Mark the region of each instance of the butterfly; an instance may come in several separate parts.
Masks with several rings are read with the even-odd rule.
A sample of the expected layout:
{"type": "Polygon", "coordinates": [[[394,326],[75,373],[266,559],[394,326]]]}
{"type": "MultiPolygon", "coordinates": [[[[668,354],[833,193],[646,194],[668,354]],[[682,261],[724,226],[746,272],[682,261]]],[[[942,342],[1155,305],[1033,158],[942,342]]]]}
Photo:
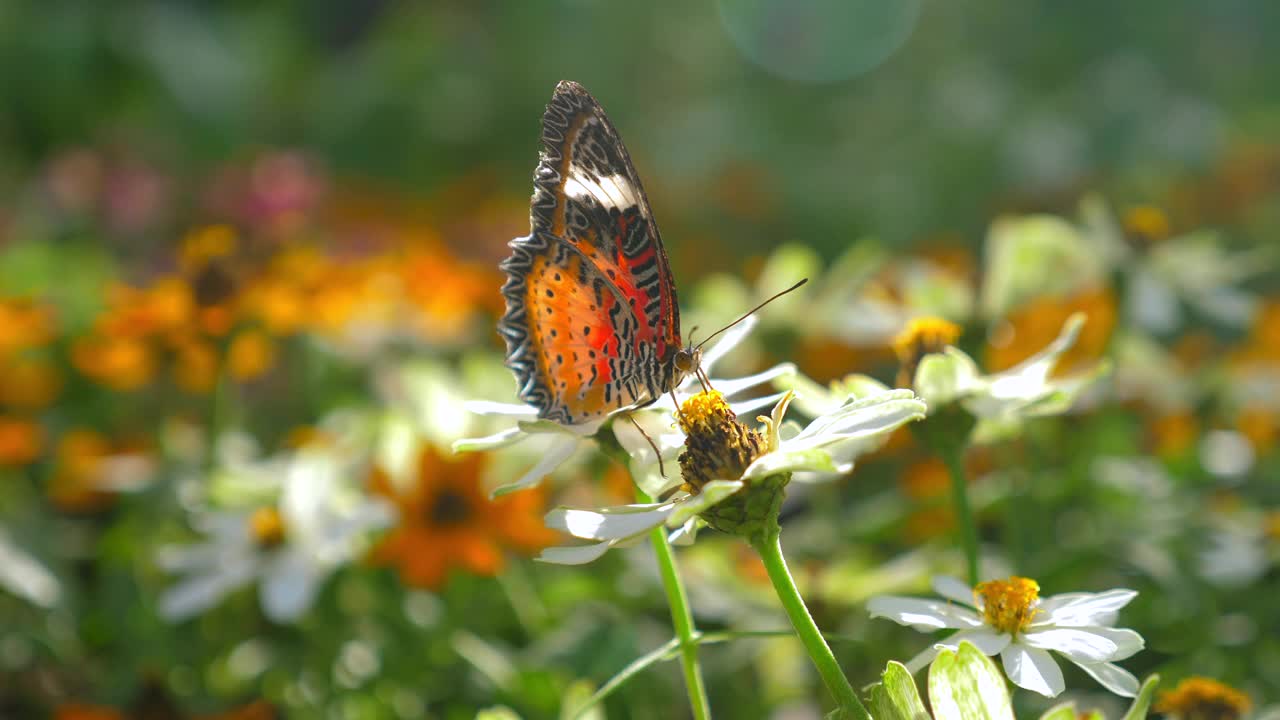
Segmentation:
{"type": "Polygon", "coordinates": [[[567,425],[587,424],[620,410],[648,405],[672,390],[700,364],[700,347],[682,345],[677,294],[667,257],[648,201],[623,141],[598,102],[580,84],[564,80],[558,84],[543,116],[540,160],[534,172],[530,235],[511,240],[512,255],[499,265],[507,277],[502,289],[507,309],[497,326],[507,345],[506,365],[516,373],[520,399],[538,409],[538,417],[567,425]]]}

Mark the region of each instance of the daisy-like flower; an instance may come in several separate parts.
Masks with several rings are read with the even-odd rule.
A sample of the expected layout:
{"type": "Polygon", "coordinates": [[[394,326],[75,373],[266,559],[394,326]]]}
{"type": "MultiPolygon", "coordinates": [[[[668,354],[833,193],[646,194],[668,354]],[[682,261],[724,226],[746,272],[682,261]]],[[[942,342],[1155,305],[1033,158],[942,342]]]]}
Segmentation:
{"type": "Polygon", "coordinates": [[[1060,335],[1045,348],[1021,363],[1005,371],[984,375],[972,358],[951,344],[958,335],[958,330],[943,321],[928,318],[914,321],[895,344],[901,364],[916,393],[929,404],[930,414],[952,404],[958,404],[980,422],[975,432],[975,440],[991,439],[1007,433],[1025,418],[1059,414],[1069,410],[1079,396],[1107,370],[1105,363],[1065,378],[1050,377],[1062,355],[1074,344],[1084,322],[1083,314],[1075,314],[1068,319],[1060,335]]]}
{"type": "Polygon", "coordinates": [[[399,510],[398,524],[372,550],[371,558],[375,564],[396,566],[407,585],[436,589],[445,582],[449,569],[460,568],[473,574],[489,576],[497,574],[503,568],[505,548],[528,553],[535,552],[555,541],[555,534],[539,521],[545,506],[541,493],[534,491],[490,499],[483,490],[482,473],[488,455],[476,454],[458,458],[446,458],[432,446],[426,444],[420,451],[416,470],[407,487],[396,487],[391,476],[382,471],[375,471],[372,481],[373,491],[394,503],[399,510]]]}
{"type": "Polygon", "coordinates": [[[277,622],[292,622],[309,609],[321,585],[331,572],[357,555],[366,534],[391,522],[391,508],[381,500],[370,499],[345,490],[339,481],[348,470],[332,453],[307,448],[286,459],[269,463],[282,477],[279,502],[237,512],[218,512],[199,517],[193,522],[209,539],[195,545],[162,547],[157,561],[166,570],[184,576],[159,598],[159,611],[165,618],[176,621],[192,617],[218,604],[226,594],[258,580],[262,607],[267,617],[277,622]]]}
{"type": "Polygon", "coordinates": [[[1207,677],[1194,676],[1183,679],[1171,690],[1162,692],[1153,709],[1173,720],[1239,720],[1251,709],[1251,703],[1247,695],[1232,687],[1207,677]]]}
{"type": "Polygon", "coordinates": [[[946,601],[896,596],[871,597],[867,606],[872,617],[883,617],[924,632],[949,629],[958,631],[911,659],[906,665],[913,673],[928,664],[942,648],[956,650],[965,639],[987,655],[1000,654],[1007,677],[1016,685],[1052,698],[1066,689],[1061,671],[1050,650],[1073,662],[1110,691],[1125,697],[1135,697],[1139,687],[1136,677],[1113,663],[1131,656],[1144,647],[1143,638],[1133,630],[1113,627],[1117,612],[1137,595],[1135,590],[1117,589],[1099,593],[1070,593],[1041,598],[1036,581],[1020,577],[982,582],[972,589],[959,580],[945,576],[933,579],[933,588],[946,601]]]}
{"type": "MultiPolygon", "coordinates": [[[[517,480],[493,490],[495,496],[534,486],[568,460],[608,421],[619,413],[592,422],[575,425],[566,425],[537,418],[537,408],[523,404],[512,404],[487,401],[471,401],[466,405],[469,410],[480,415],[509,417],[516,420],[517,425],[486,437],[458,440],[452,444],[453,452],[460,453],[496,449],[517,445],[540,443],[538,450],[541,457],[536,464],[517,480]]],[[[682,437],[677,441],[663,428],[654,426],[654,417],[668,417],[676,408],[670,395],[664,395],[653,403],[637,410],[626,411],[648,428],[659,430],[658,435],[650,434],[658,444],[664,458],[678,450],[682,437]]],[[[746,338],[758,321],[751,316],[723,334],[720,340],[703,353],[701,364],[703,371],[709,373],[716,362],[746,338]]],[[[757,374],[737,379],[712,379],[711,384],[729,397],[794,372],[794,366],[784,363],[757,374]]],[[[677,397],[687,397],[699,383],[694,376],[689,374],[675,390],[677,397]]],[[[747,412],[778,400],[776,396],[766,400],[758,399],[735,405],[736,411],[747,412]]],[[[640,434],[623,431],[629,440],[637,438],[649,447],[640,434]]],[[[631,423],[616,423],[614,430],[626,427],[631,423]]]]}
{"type": "Polygon", "coordinates": [[[548,548],[539,558],[545,561],[568,564],[587,563],[601,556],[610,548],[640,540],[653,528],[663,526],[674,529],[673,541],[689,540],[701,521],[716,528],[749,537],[760,523],[774,519],[791,472],[806,471],[845,473],[852,469],[856,457],[901,425],[924,417],[925,407],[909,390],[895,390],[848,402],[828,414],[817,417],[804,430],[782,421],[793,395],[788,392],[779,400],[759,431],[741,424],[720,392],[703,392],[683,402],[677,418],[687,441],[680,462],[684,481],[677,493],[665,501],[592,510],[560,508],[547,514],[546,524],[578,538],[595,541],[588,545],[548,548]]]}

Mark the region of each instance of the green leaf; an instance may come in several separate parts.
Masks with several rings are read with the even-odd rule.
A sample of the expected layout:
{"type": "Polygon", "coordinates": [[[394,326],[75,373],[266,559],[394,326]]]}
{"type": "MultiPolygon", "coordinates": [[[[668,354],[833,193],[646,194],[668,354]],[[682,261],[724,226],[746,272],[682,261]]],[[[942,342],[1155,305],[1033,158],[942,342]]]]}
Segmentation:
{"type": "Polygon", "coordinates": [[[871,715],[878,720],[928,720],[930,717],[924,706],[910,672],[900,663],[891,660],[882,675],[882,682],[871,688],[871,715]]]}
{"type": "Polygon", "coordinates": [[[943,649],[930,666],[928,683],[931,702],[937,720],[1014,720],[1010,699],[1004,678],[991,660],[969,642],[961,642],[958,653],[943,649]]]}
{"type": "Polygon", "coordinates": [[[1078,716],[1074,702],[1067,702],[1053,707],[1040,716],[1039,720],[1077,720],[1078,716]]]}
{"type": "Polygon", "coordinates": [[[513,710],[505,706],[493,706],[495,707],[486,708],[479,710],[475,716],[475,720],[521,720],[521,717],[513,710]]]}
{"type": "Polygon", "coordinates": [[[1153,674],[1144,681],[1137,696],[1121,720],[1142,720],[1146,717],[1160,679],[1159,675],[1153,674]]]}

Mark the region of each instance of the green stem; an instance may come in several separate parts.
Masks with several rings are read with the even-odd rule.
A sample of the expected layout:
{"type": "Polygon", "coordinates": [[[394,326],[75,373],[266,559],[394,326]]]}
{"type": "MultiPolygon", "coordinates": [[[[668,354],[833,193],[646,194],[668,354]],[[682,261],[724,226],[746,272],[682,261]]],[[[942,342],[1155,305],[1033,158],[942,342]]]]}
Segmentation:
{"type": "Polygon", "coordinates": [[[792,623],[796,632],[827,687],[834,697],[844,717],[871,720],[871,716],[862,704],[815,623],[802,598],[787,567],[780,544],[780,533],[776,531],[761,536],[752,544],[761,558],[781,603],[792,623]]]}
{"type": "Polygon", "coordinates": [[[961,457],[962,453],[958,450],[943,449],[940,454],[950,474],[954,506],[961,535],[961,541],[966,560],[968,583],[972,586],[976,586],[980,579],[977,532],[967,494],[967,481],[961,457]]]}
{"type": "MultiPolygon", "coordinates": [[[[680,651],[680,657],[690,703],[695,720],[707,720],[711,717],[710,708],[697,651],[697,633],[686,591],[677,570],[674,553],[668,539],[665,527],[659,526],[651,531],[650,536],[665,590],[680,651]]],[[[642,503],[653,502],[646,494],[637,489],[637,500],[642,503]]]]}

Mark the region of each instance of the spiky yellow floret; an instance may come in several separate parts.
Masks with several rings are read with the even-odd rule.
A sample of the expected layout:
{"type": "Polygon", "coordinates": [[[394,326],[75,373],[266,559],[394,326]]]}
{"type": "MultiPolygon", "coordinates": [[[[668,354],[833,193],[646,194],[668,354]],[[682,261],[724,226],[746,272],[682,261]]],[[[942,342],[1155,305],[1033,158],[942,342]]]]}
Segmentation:
{"type": "Polygon", "coordinates": [[[1027,578],[1013,576],[1005,580],[994,580],[978,584],[974,591],[975,597],[982,608],[985,621],[988,625],[1000,631],[1014,635],[1026,629],[1038,613],[1036,607],[1039,597],[1039,586],[1037,582],[1027,578]]]}

